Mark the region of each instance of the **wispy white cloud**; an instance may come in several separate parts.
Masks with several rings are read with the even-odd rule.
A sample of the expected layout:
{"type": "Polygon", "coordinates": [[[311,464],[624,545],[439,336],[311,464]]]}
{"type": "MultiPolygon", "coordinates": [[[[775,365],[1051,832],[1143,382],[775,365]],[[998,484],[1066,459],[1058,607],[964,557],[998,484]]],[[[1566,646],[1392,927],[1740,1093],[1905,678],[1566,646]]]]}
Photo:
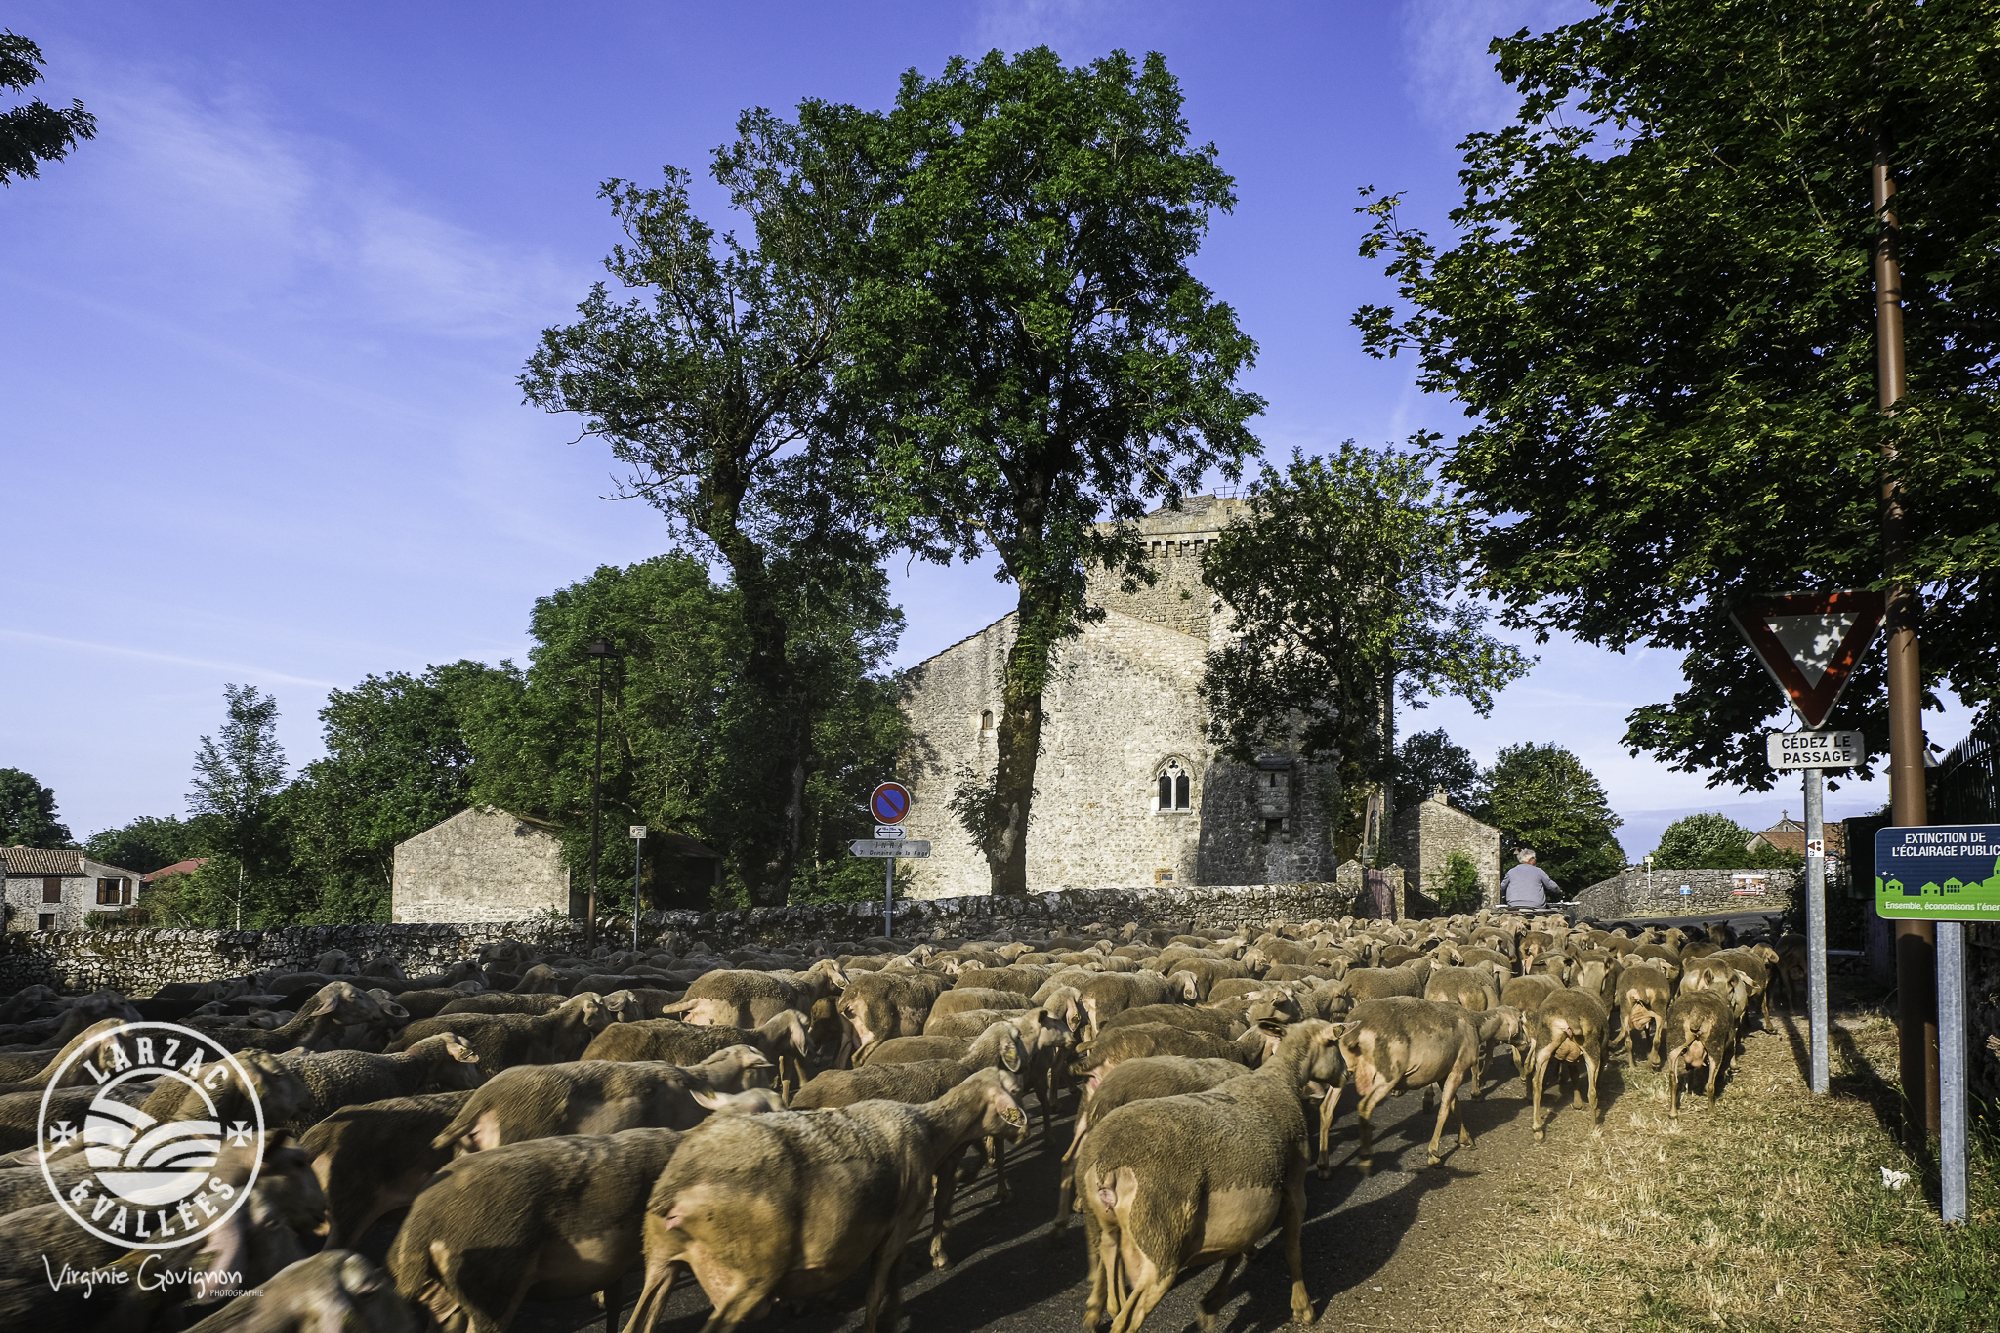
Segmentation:
{"type": "Polygon", "coordinates": [[[1011,53],[1044,44],[1067,54],[1070,48],[1087,41],[1102,32],[1107,18],[1126,7],[1122,0],[982,0],[972,36],[980,52],[997,47],[1011,53]]]}
{"type": "Polygon", "coordinates": [[[114,643],[92,641],[25,630],[0,629],[0,638],[17,642],[213,672],[221,672],[246,680],[279,682],[321,689],[337,688],[337,682],[285,672],[254,664],[217,660],[114,643]]]}
{"type": "Polygon", "coordinates": [[[516,341],[571,305],[591,276],[580,267],[488,236],[455,220],[342,144],[289,126],[256,95],[237,90],[197,93],[147,72],[99,69],[84,93],[100,124],[100,140],[75,161],[80,222],[120,239],[111,263],[130,263],[151,283],[175,286],[209,311],[282,311],[353,332],[374,330],[516,341]]]}
{"type": "Polygon", "coordinates": [[[1425,119],[1455,140],[1471,130],[1497,128],[1510,118],[1517,100],[1498,74],[1488,48],[1493,39],[1526,28],[1539,31],[1578,19],[1593,8],[1584,0],[1405,0],[1402,10],[1402,34],[1411,100],[1425,119]]]}

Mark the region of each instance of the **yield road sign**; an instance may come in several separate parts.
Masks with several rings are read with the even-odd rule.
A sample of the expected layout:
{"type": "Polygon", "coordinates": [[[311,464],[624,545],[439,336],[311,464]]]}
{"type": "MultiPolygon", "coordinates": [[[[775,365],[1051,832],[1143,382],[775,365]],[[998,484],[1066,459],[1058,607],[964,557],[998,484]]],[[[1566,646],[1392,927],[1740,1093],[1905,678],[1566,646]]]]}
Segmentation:
{"type": "Polygon", "coordinates": [[[1776,732],[1767,734],[1767,760],[1774,769],[1842,769],[1856,767],[1866,761],[1867,753],[1864,738],[1859,731],[1809,732],[1776,732]]]}
{"type": "Polygon", "coordinates": [[[930,842],[926,840],[882,839],[858,839],[850,842],[850,852],[853,856],[868,858],[927,858],[930,851],[930,842]]]}
{"type": "Polygon", "coordinates": [[[907,786],[895,781],[888,781],[877,786],[871,794],[870,808],[877,823],[887,825],[900,825],[910,809],[913,802],[907,786]]]}
{"type": "Polygon", "coordinates": [[[1874,638],[1884,616],[1885,600],[1881,592],[1843,590],[1823,593],[1801,593],[1754,599],[1732,613],[1731,618],[1785,694],[1803,724],[1810,729],[1820,727],[1831,713],[1854,668],[1874,638]]]}

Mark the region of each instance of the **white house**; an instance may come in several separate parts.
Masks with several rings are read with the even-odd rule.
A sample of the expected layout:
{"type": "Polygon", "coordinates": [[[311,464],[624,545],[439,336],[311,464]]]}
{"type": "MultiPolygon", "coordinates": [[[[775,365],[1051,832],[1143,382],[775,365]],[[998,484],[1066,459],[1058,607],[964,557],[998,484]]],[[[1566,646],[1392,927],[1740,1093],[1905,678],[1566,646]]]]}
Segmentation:
{"type": "Polygon", "coordinates": [[[119,910],[137,902],[145,877],[140,873],[91,859],[79,849],[46,849],[15,846],[0,849],[5,865],[5,903],[6,929],[15,931],[76,929],[83,926],[88,915],[119,910]]]}

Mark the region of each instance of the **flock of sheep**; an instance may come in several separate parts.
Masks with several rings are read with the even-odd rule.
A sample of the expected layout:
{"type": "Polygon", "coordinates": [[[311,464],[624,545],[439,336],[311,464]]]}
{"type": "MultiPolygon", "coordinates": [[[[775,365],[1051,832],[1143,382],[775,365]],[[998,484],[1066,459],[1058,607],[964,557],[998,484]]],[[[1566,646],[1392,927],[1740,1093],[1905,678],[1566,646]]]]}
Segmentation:
{"type": "MultiPolygon", "coordinates": [[[[1547,1079],[1568,1080],[1596,1116],[1599,1069],[1618,1052],[1665,1066],[1675,1114],[1689,1072],[1714,1099],[1747,1015],[1774,989],[1792,1001],[1803,977],[1801,944],[1668,929],[1603,928],[1492,912],[1426,922],[1314,921],[1225,934],[1123,925],[1050,938],[917,944],[830,942],[801,954],[711,949],[697,940],[645,951],[543,959],[511,940],[434,976],[407,978],[392,959],[324,955],[312,971],[174,988],[143,999],[25,989],[0,1006],[0,1328],[271,1333],[509,1329],[524,1302],[604,1293],[609,1324],[638,1279],[626,1333],[656,1329],[677,1276],[692,1275],[714,1307],[705,1330],[730,1330],[779,1304],[804,1309],[864,1276],[866,1328],[897,1321],[900,1257],[929,1221],[931,1264],[949,1266],[955,1189],[990,1165],[1006,1202],[1006,1150],[1029,1136],[1031,1104],[1045,1145],[1064,1149],[1055,1120],[1076,1104],[1051,1231],[1058,1240],[1080,1214],[1090,1271],[1084,1327],[1136,1330],[1183,1272],[1213,1262],[1220,1272],[1200,1304],[1208,1326],[1254,1247],[1281,1232],[1296,1321],[1313,1320],[1300,1243],[1308,1170],[1328,1174],[1335,1117],[1354,1104],[1365,1166],[1374,1111],[1387,1096],[1420,1087],[1438,1104],[1428,1159],[1435,1164],[1461,1095],[1479,1095],[1489,1058],[1506,1049],[1527,1086],[1538,1141],[1547,1079]],[[90,1170],[81,1152],[42,1141],[43,1101],[76,1117],[97,1089],[83,1057],[48,1087],[66,1057],[127,1020],[195,1026],[236,1052],[245,1078],[216,1094],[219,1121],[258,1101],[269,1132],[261,1146],[223,1148],[214,1178],[254,1186],[220,1230],[162,1255],[100,1241],[50,1200],[90,1170]]],[[[181,1083],[119,1085],[154,1121],[205,1113],[181,1083]]]]}

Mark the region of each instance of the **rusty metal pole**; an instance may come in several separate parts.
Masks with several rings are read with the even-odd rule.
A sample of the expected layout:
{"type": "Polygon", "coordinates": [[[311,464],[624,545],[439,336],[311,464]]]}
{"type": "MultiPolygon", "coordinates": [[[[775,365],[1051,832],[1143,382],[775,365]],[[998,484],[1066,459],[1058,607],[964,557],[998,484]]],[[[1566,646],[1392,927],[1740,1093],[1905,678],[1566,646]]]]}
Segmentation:
{"type": "MultiPolygon", "coordinates": [[[[1899,1067],[1909,1111],[1907,1130],[1914,1146],[1939,1131],[1939,1063],[1935,926],[1927,921],[1895,921],[1894,926],[1899,1012],[1899,1067]]],[[[1895,826],[1917,826],[1928,823],[1919,649],[1920,602],[1914,587],[1899,581],[1887,592],[1887,672],[1889,716],[1891,819],[1895,826]]],[[[1873,207],[1881,225],[1873,247],[1879,410],[1889,416],[1904,395],[1907,384],[1893,177],[1886,148],[1879,143],[1871,173],[1873,207]]],[[[1893,432],[1884,431],[1881,449],[1881,510],[1884,565],[1892,577],[1903,571],[1910,542],[1907,504],[1893,432]]]]}

